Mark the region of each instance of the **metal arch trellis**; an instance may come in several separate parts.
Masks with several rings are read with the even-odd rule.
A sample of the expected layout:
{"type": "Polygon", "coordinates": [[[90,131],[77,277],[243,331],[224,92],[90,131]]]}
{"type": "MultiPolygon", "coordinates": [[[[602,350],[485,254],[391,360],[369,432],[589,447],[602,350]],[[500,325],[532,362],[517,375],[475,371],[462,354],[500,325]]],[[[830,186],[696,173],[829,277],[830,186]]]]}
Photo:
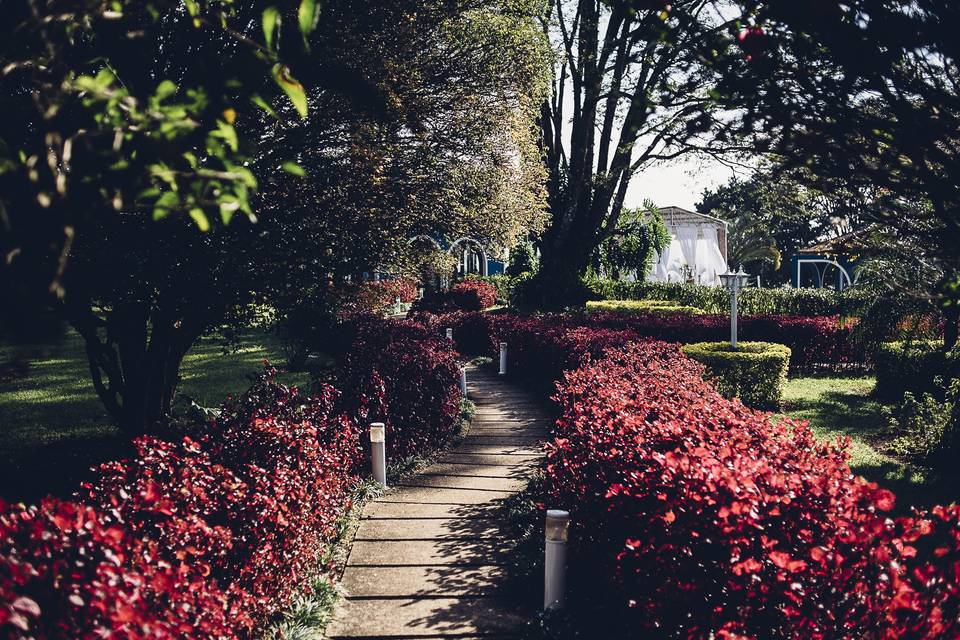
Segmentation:
{"type": "Polygon", "coordinates": [[[461,244],[466,244],[468,245],[472,243],[479,252],[481,258],[480,262],[481,274],[484,277],[488,275],[488,261],[486,249],[484,247],[479,241],[474,238],[464,236],[452,242],[448,250],[448,251],[452,256],[456,247],[461,244]]]}
{"type": "Polygon", "coordinates": [[[845,283],[841,282],[840,289],[848,288],[857,282],[859,274],[855,274],[852,279],[846,268],[836,261],[825,258],[802,258],[797,261],[797,282],[799,283],[800,270],[803,264],[812,264],[816,270],[819,288],[823,288],[824,277],[829,266],[835,266],[839,271],[845,283]],[[822,271],[820,267],[821,264],[826,266],[822,271]]]}

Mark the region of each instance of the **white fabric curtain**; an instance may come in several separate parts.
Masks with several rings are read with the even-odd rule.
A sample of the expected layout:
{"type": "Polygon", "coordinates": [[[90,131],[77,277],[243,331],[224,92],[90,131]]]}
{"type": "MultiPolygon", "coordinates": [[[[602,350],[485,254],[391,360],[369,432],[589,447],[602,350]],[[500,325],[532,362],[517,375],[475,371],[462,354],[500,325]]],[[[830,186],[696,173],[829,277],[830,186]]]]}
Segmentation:
{"type": "Polygon", "coordinates": [[[697,243],[697,279],[701,284],[714,285],[720,284],[719,274],[726,272],[726,264],[719,247],[718,233],[716,227],[704,225],[702,229],[702,234],[697,243]]]}
{"type": "Polygon", "coordinates": [[[684,266],[689,266],[696,282],[709,285],[719,284],[718,274],[722,273],[727,269],[719,247],[717,228],[711,224],[685,225],[667,229],[671,234],[671,241],[661,254],[657,255],[654,267],[648,276],[648,280],[663,282],[685,282],[684,266]]]}

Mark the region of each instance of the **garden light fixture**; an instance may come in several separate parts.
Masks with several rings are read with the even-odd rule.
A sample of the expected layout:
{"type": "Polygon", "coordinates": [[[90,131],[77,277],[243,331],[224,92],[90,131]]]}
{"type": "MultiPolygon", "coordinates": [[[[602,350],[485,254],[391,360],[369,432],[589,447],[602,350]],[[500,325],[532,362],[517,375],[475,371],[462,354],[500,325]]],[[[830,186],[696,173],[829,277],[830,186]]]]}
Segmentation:
{"type": "Polygon", "coordinates": [[[730,295],[731,305],[730,309],[731,325],[731,346],[733,350],[737,350],[737,327],[738,305],[738,292],[746,285],[749,275],[741,271],[730,272],[729,267],[727,272],[719,275],[721,282],[730,295]]]}
{"type": "Polygon", "coordinates": [[[500,342],[499,361],[499,375],[505,375],[507,372],[507,342],[500,342]]]}
{"type": "Polygon", "coordinates": [[[563,510],[551,509],[546,512],[545,535],[544,596],[544,610],[563,608],[565,599],[566,546],[568,537],[569,521],[569,512],[563,510]]]}
{"type": "Polygon", "coordinates": [[[467,395],[467,384],[466,367],[460,367],[460,389],[462,394],[466,399],[467,395]]]}
{"type": "Polygon", "coordinates": [[[383,488],[387,488],[385,449],[385,424],[381,422],[375,422],[370,425],[369,433],[371,445],[371,457],[372,469],[374,478],[383,488]]]}
{"type": "Polygon", "coordinates": [[[445,333],[446,338],[449,340],[453,340],[453,329],[451,328],[446,328],[445,333]]]}

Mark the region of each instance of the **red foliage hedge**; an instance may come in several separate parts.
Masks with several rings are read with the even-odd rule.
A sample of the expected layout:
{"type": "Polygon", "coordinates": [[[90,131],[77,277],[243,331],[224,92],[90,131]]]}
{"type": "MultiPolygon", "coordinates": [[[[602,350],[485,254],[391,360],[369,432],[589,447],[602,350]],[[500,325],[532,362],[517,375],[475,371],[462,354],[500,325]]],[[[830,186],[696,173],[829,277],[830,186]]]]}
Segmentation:
{"type": "Polygon", "coordinates": [[[487,318],[443,317],[437,324],[453,326],[456,339],[481,344],[485,324],[487,349],[505,338],[514,372],[562,379],[554,398],[562,410],[548,454],[547,478],[552,503],[571,509],[576,527],[574,557],[588,558],[598,580],[609,582],[633,637],[661,637],[743,639],[928,639],[960,636],[960,506],[942,507],[907,517],[891,518],[894,494],[850,473],[845,446],[818,444],[806,423],[785,421],[773,426],[769,415],[724,398],[702,379],[702,366],[684,356],[677,345],[641,338],[628,329],[590,329],[550,318],[487,318]]]}
{"type": "MultiPolygon", "coordinates": [[[[493,354],[495,342],[508,336],[515,326],[535,324],[537,332],[556,332],[579,327],[589,327],[632,332],[634,335],[681,343],[729,340],[729,318],[722,316],[689,316],[662,314],[645,315],[639,314],[594,313],[589,315],[547,314],[526,318],[508,314],[488,317],[486,321],[478,321],[469,314],[449,314],[440,318],[439,323],[448,326],[465,326],[458,339],[461,349],[469,353],[493,354]],[[483,352],[469,351],[481,343],[488,343],[483,352]]],[[[850,340],[851,325],[844,325],[835,317],[772,316],[747,316],[739,319],[739,336],[741,340],[775,342],[784,344],[792,349],[791,370],[832,369],[852,365],[862,365],[867,359],[862,350],[850,340]]]]}
{"type": "Polygon", "coordinates": [[[349,362],[350,380],[379,381],[343,396],[331,386],[321,386],[310,399],[273,381],[271,368],[244,396],[226,402],[217,420],[170,442],[147,436],[137,439],[135,457],[100,466],[95,480],[82,486],[72,501],[44,500],[39,506],[0,505],[0,639],[254,638],[272,614],[288,605],[316,572],[319,554],[336,533],[336,519],[348,508],[351,494],[363,470],[361,428],[378,410],[387,412],[393,455],[404,455],[440,445],[453,428],[459,414],[458,372],[451,344],[427,334],[426,329],[412,324],[366,319],[353,326],[358,357],[349,362]]]}
{"type": "Polygon", "coordinates": [[[438,447],[451,436],[459,420],[462,396],[459,389],[459,364],[452,343],[414,321],[379,322],[362,321],[354,325],[350,349],[344,356],[339,385],[350,392],[344,396],[349,410],[366,422],[383,421],[386,426],[388,455],[405,457],[438,447]]]}
{"type": "Polygon", "coordinates": [[[415,303],[413,308],[415,312],[423,312],[440,313],[460,311],[480,311],[495,305],[497,297],[497,291],[494,285],[485,281],[473,279],[469,279],[457,283],[446,292],[433,292],[415,303]]]}

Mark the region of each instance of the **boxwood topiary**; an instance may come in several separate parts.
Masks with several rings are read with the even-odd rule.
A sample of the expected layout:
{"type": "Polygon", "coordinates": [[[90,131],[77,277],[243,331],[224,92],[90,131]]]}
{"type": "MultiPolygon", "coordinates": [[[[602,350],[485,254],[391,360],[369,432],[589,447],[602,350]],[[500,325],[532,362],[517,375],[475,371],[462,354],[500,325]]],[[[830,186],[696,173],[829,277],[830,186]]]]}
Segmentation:
{"type": "Polygon", "coordinates": [[[766,342],[740,342],[735,352],[728,342],[702,342],[685,345],[682,350],[689,357],[706,365],[708,378],[722,395],[729,398],[739,397],[744,404],[755,408],[772,409],[779,408],[786,381],[791,350],[785,345],[766,342]]]}
{"type": "Polygon", "coordinates": [[[880,345],[875,356],[876,387],[875,394],[884,399],[900,400],[907,391],[917,394],[927,393],[942,396],[943,385],[936,385],[936,378],[943,378],[944,383],[953,378],[960,376],[960,349],[954,349],[948,352],[943,349],[942,341],[887,342],[880,345]]]}

